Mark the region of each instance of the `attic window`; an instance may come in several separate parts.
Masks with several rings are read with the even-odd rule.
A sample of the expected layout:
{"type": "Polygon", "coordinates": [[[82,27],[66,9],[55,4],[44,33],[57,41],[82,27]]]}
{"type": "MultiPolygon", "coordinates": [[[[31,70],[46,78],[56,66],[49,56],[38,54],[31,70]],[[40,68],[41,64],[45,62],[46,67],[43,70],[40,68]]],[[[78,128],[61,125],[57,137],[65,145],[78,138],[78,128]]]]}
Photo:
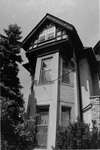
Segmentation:
{"type": "Polygon", "coordinates": [[[45,33],[41,33],[43,34],[40,34],[39,38],[39,42],[44,42],[45,40],[45,33]]]}
{"type": "Polygon", "coordinates": [[[49,40],[55,38],[55,26],[51,27],[47,29],[44,30],[39,36],[39,41],[37,42],[41,43],[47,40],[49,40]]]}

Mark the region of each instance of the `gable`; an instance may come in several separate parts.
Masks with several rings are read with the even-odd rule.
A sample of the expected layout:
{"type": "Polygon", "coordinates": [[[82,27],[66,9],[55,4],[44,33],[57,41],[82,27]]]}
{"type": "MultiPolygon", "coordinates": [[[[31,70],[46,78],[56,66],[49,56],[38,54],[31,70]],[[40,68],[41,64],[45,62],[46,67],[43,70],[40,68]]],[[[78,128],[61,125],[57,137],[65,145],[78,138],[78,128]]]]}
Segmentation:
{"type": "Polygon", "coordinates": [[[100,55],[100,41],[97,41],[99,42],[95,45],[94,50],[95,54],[96,54],[100,55]]]}
{"type": "MultiPolygon", "coordinates": [[[[54,31],[58,30],[58,32],[60,27],[61,30],[65,30],[62,32],[67,32],[66,36],[67,35],[69,35],[72,43],[75,47],[77,49],[82,49],[83,47],[82,43],[78,35],[76,30],[73,25],[70,24],[52,15],[48,14],[47,13],[45,17],[44,15],[44,17],[36,26],[26,37],[23,41],[22,44],[23,42],[23,47],[25,50],[29,49],[30,45],[32,46],[34,42],[37,43],[37,40],[41,37],[42,40],[44,40],[43,34],[47,35],[45,34],[48,34],[45,32],[50,32],[56,30],[54,31]],[[55,30],[53,27],[49,29],[48,30],[48,26],[55,26],[55,30]]],[[[48,33],[51,34],[51,37],[45,36],[49,38],[57,36],[56,35],[56,33],[52,34],[53,33],[48,33]]]]}
{"type": "Polygon", "coordinates": [[[30,51],[33,47],[34,48],[38,46],[40,46],[44,44],[52,42],[58,40],[67,39],[68,37],[68,35],[65,29],[62,28],[57,26],[57,25],[51,22],[51,24],[49,21],[49,24],[47,24],[39,31],[35,37],[36,38],[33,38],[30,44],[29,49],[30,51]]]}

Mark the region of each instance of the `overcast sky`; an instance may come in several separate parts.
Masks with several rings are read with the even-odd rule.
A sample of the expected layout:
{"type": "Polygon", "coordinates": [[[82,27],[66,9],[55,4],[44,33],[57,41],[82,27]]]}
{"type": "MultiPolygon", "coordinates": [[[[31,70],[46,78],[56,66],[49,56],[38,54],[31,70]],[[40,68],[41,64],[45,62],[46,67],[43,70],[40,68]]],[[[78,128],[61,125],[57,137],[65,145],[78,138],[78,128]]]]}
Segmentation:
{"type": "MultiPolygon", "coordinates": [[[[16,23],[22,28],[22,32],[23,38],[32,30],[39,21],[43,18],[46,13],[49,13],[61,18],[70,23],[74,25],[78,33],[80,38],[82,41],[84,46],[86,46],[93,47],[97,42],[100,38],[100,0],[0,0],[0,31],[2,34],[3,29],[8,27],[7,26],[10,24],[12,24],[16,23]]],[[[24,89],[23,88],[25,100],[27,100],[27,99],[29,92],[30,80],[28,72],[26,71],[21,67],[20,66],[21,70],[19,77],[20,76],[24,89]]]]}

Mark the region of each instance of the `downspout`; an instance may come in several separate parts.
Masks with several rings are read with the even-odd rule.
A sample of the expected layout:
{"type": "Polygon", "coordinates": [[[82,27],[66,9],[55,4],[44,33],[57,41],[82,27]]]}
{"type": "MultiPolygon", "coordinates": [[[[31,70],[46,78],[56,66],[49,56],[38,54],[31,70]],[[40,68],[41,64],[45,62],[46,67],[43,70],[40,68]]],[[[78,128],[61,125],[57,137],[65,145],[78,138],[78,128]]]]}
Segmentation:
{"type": "Polygon", "coordinates": [[[81,86],[80,73],[79,60],[79,58],[77,54],[75,52],[74,54],[76,65],[76,78],[77,82],[76,80],[77,84],[77,96],[78,110],[78,117],[79,121],[83,122],[83,118],[82,107],[82,95],[81,86]]]}

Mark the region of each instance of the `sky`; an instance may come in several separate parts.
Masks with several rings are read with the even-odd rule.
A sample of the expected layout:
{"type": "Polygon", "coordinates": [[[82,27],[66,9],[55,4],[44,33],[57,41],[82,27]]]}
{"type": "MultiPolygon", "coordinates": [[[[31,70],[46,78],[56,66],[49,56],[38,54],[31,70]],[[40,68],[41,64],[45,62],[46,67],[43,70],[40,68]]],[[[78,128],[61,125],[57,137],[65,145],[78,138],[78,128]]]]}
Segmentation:
{"type": "MultiPolygon", "coordinates": [[[[3,33],[3,29],[8,27],[9,24],[16,24],[21,27],[22,32],[23,40],[25,37],[46,14],[47,13],[49,13],[58,17],[74,25],[84,46],[94,47],[94,46],[100,39],[100,0],[0,0],[0,33],[3,33]]],[[[20,76],[21,83],[23,86],[22,93],[23,91],[25,101],[27,102],[28,97],[30,90],[31,81],[29,73],[20,65],[19,67],[20,69],[19,78],[20,76]]],[[[27,60],[24,55],[25,52],[22,49],[22,56],[24,61],[26,62],[27,60]]]]}

